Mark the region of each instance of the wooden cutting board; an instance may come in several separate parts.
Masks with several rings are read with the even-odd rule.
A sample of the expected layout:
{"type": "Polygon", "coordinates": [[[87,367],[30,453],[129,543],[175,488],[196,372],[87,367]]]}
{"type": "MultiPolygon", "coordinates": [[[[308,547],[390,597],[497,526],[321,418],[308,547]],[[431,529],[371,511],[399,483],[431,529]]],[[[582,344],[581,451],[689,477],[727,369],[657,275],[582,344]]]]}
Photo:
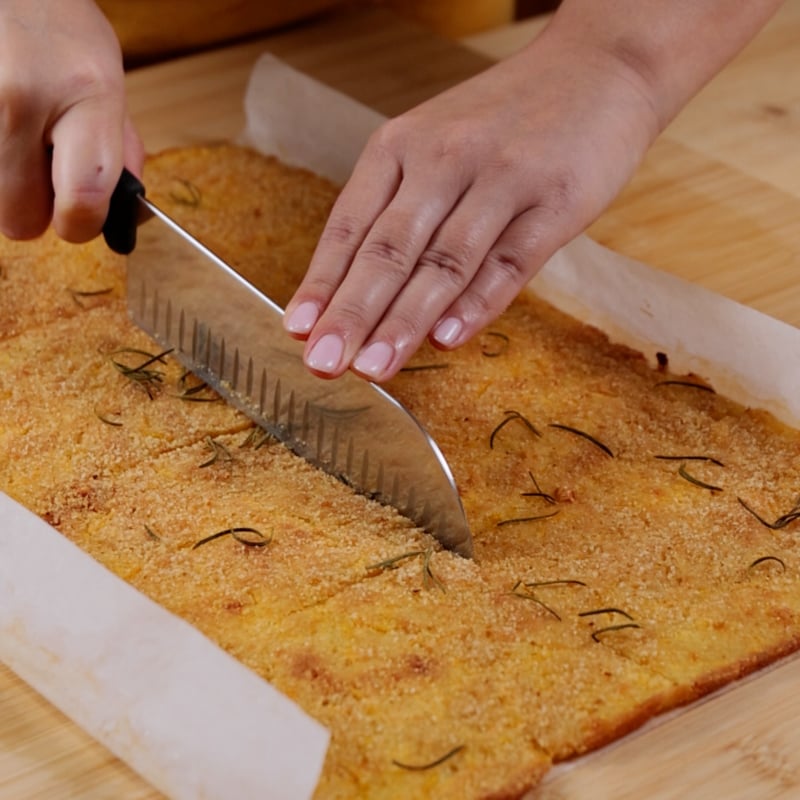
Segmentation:
{"type": "MultiPolygon", "coordinates": [[[[773,23],[690,105],[657,142],[625,193],[590,229],[590,235],[611,248],[687,278],[800,327],[800,61],[800,0],[789,0],[773,23]]],[[[469,39],[470,50],[428,34],[375,10],[335,15],[266,39],[133,72],[129,76],[130,107],[149,149],[232,137],[243,127],[240,97],[252,63],[266,48],[301,70],[388,114],[397,113],[480,70],[529,39],[542,22],[533,21],[469,39]]],[[[790,660],[568,767],[558,767],[533,797],[547,800],[587,798],[630,800],[682,798],[795,798],[800,796],[800,697],[800,661],[790,660]]],[[[0,664],[0,800],[86,799],[155,800],[158,794],[0,664]]]]}

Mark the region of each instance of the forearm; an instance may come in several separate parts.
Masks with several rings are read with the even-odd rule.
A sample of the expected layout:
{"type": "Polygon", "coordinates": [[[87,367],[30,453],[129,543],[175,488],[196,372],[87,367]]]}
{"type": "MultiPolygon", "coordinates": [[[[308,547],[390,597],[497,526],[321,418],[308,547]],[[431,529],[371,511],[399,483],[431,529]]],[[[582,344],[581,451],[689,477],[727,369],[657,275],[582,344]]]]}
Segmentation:
{"type": "Polygon", "coordinates": [[[782,5],[781,0],[630,0],[563,0],[551,23],[532,46],[539,48],[569,48],[585,54],[585,58],[610,59],[604,67],[628,72],[630,78],[648,98],[659,130],[663,129],[688,101],[747,44],[782,5]]]}

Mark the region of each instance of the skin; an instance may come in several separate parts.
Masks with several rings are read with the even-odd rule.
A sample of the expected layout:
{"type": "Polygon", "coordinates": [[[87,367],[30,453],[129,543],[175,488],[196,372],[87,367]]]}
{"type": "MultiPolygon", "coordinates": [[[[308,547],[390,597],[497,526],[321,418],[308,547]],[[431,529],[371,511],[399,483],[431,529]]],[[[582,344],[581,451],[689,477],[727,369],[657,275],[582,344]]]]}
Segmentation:
{"type": "Polygon", "coordinates": [[[70,242],[85,242],[98,234],[107,213],[108,201],[124,164],[139,175],[143,160],[143,148],[126,114],[124,77],[120,49],[114,31],[92,1],[86,0],[4,0],[0,6],[0,177],[0,231],[10,238],[27,239],[41,235],[51,222],[59,235],[70,242]]]}
{"type": "MultiPolygon", "coordinates": [[[[284,324],[290,335],[306,340],[305,363],[314,374],[331,379],[350,369],[376,382],[390,379],[427,337],[442,350],[458,347],[499,315],[555,251],[587,227],[608,206],[629,179],[654,139],[690,98],[744,46],[782,4],[777,0],[564,0],[549,26],[520,53],[387,123],[372,136],[333,209],[306,276],[287,308],[284,324]]],[[[91,0],[5,0],[0,7],[0,230],[14,239],[39,235],[51,220],[63,239],[84,241],[99,233],[122,163],[139,174],[143,150],[126,116],[120,48],[108,23],[91,0]]]]}
{"type": "Polygon", "coordinates": [[[349,368],[374,381],[388,380],[403,366],[426,337],[441,350],[458,347],[497,317],[558,248],[586,228],[611,202],[631,176],[651,143],[682,106],[747,43],[781,4],[773,0],[743,3],[731,0],[564,0],[550,25],[524,51],[388,123],[374,134],[332,213],[304,281],[287,308],[285,327],[294,336],[307,339],[304,360],[313,373],[332,378],[349,368]]]}

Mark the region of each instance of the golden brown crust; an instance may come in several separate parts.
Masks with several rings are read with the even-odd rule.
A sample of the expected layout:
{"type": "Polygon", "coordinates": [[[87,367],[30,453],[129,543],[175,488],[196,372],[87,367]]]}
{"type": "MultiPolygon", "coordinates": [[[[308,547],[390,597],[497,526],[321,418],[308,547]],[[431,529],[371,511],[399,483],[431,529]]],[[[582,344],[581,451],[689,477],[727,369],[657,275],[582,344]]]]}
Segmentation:
{"type": "Polygon", "coordinates": [[[285,306],[308,265],[318,238],[338,192],[332,183],[303,169],[288,167],[273,157],[265,157],[251,150],[224,145],[167,150],[144,168],[148,197],[191,232],[202,235],[203,243],[213,251],[223,255],[232,266],[280,305],[285,306]]]}
{"type": "MultiPolygon", "coordinates": [[[[693,699],[800,647],[800,520],[773,531],[750,511],[771,522],[797,506],[800,436],[768,416],[650,369],[639,355],[531,297],[520,298],[486,333],[454,354],[423,348],[413,363],[441,369],[401,372],[388,388],[427,425],[451,463],[475,537],[476,557],[471,562],[437,549],[434,542],[393,511],[365,500],[271,442],[256,447],[249,422],[223,403],[188,403],[181,399],[181,369],[167,358],[151,396],[115,369],[108,354],[121,348],[155,348],[125,317],[119,263],[94,245],[75,248],[48,238],[23,246],[1,244],[0,340],[1,486],[141,590],[184,617],[331,727],[334,736],[317,796],[515,798],[537,783],[551,764],[601,746],[663,711],[693,699]],[[67,289],[84,274],[112,290],[76,303],[67,289]],[[238,527],[255,528],[268,544],[249,546],[228,535],[194,546],[211,534],[238,527]],[[422,765],[464,745],[436,768],[412,771],[396,764],[422,765]],[[39,280],[49,287],[26,305],[21,299],[39,280]],[[390,569],[380,563],[408,554],[390,569]]],[[[238,147],[172,150],[147,164],[148,194],[284,303],[307,263],[336,192],[328,182],[238,147]]]]}

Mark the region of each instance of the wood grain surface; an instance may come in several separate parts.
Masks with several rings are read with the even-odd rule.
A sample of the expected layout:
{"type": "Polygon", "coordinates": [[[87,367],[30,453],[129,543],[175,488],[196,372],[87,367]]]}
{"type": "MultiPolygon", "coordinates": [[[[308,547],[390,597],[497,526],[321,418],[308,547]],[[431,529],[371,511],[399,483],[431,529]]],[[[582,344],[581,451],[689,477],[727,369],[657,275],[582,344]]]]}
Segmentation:
{"type": "MultiPolygon", "coordinates": [[[[590,229],[592,237],[616,250],[703,285],[800,327],[800,32],[800,0],[789,0],[772,24],[693,101],[658,140],[627,189],[590,229]]],[[[463,79],[524,44],[543,23],[535,20],[472,37],[463,46],[435,37],[378,11],[339,13],[273,37],[132,72],[128,79],[131,110],[149,149],[228,138],[243,127],[240,99],[250,67],[261,52],[268,50],[316,78],[388,114],[395,114],[463,79]]],[[[699,799],[708,797],[776,799],[800,797],[800,698],[794,688],[800,684],[800,661],[790,660],[568,767],[559,766],[533,798],[699,799]]],[[[146,800],[161,796],[0,664],[0,800],[146,800]]]]}

